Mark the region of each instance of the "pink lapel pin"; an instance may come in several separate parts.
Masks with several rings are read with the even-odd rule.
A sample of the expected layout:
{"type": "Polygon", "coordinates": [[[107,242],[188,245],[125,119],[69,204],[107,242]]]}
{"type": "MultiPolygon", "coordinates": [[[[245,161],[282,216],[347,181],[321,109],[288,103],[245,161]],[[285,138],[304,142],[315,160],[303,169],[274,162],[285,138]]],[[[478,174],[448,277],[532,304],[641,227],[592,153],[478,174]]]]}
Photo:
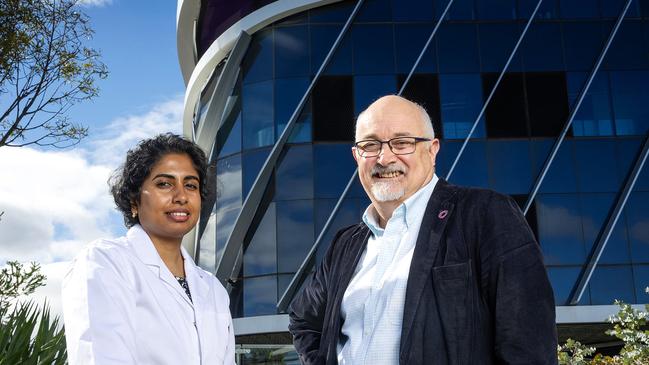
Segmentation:
{"type": "Polygon", "coordinates": [[[448,214],[448,210],[443,210],[439,212],[438,217],[440,219],[444,219],[448,214]]]}

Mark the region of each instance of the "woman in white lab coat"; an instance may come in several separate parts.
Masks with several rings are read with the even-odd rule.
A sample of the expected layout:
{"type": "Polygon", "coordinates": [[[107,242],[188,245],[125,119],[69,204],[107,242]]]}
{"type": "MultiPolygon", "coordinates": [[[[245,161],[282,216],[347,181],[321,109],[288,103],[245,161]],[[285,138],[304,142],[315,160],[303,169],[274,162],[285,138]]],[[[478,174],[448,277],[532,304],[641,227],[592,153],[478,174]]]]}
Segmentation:
{"type": "Polygon", "coordinates": [[[207,161],[205,155],[196,145],[174,134],[165,134],[140,142],[137,147],[127,153],[126,162],[109,181],[114,199],[129,229],[125,237],[99,240],[90,243],[75,259],[63,282],[63,307],[69,364],[156,364],[234,364],[234,334],[230,312],[228,294],[215,277],[196,266],[191,257],[181,245],[182,237],[195,226],[200,214],[201,202],[207,194],[206,181],[207,161]]]}

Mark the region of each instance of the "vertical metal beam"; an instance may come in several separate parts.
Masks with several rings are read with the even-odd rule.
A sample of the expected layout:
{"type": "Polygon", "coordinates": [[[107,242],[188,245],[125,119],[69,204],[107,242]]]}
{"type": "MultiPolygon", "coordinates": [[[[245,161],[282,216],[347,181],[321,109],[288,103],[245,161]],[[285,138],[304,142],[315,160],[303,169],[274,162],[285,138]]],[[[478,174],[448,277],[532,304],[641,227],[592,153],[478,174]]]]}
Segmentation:
{"type": "Polygon", "coordinates": [[[539,0],[537,4],[529,18],[510,55],[490,93],[485,101],[481,110],[473,124],[458,153],[453,163],[446,176],[446,180],[449,180],[455,168],[478,124],[485,112],[499,85],[514,57],[528,30],[538,11],[543,0],[539,0]]]}
{"type": "Polygon", "coordinates": [[[229,292],[232,287],[231,283],[235,282],[241,265],[243,241],[249,229],[265,190],[272,175],[273,170],[302,110],[319,78],[324,71],[351,25],[356,15],[364,2],[363,0],[358,1],[311,82],[286,125],[282,133],[275,144],[254,182],[245,200],[223,250],[223,253],[217,265],[216,277],[220,279],[229,292]]]}
{"type": "Polygon", "coordinates": [[[523,213],[526,214],[531,206],[546,175],[567,133],[570,128],[575,117],[596,75],[623,20],[626,14],[632,0],[628,0],[621,11],[615,24],[593,68],[592,69],[586,82],[582,88],[574,106],[572,109],[568,119],[564,126],[562,131],[558,138],[555,142],[547,159],[533,186],[523,209],[523,213]]]}
{"type": "MultiPolygon", "coordinates": [[[[349,180],[344,190],[337,201],[333,209],[313,245],[286,289],[279,300],[277,305],[278,311],[285,311],[296,292],[303,283],[307,276],[310,263],[327,231],[332,223],[340,207],[358,174],[358,169],[356,169],[349,180]]],[[[438,29],[449,10],[454,0],[449,0],[444,10],[434,27],[427,41],[423,47],[397,95],[402,94],[428,48],[438,29]]]]}
{"type": "Polygon", "coordinates": [[[577,305],[583,294],[590,280],[615,226],[641,171],[646,161],[649,154],[649,132],[645,138],[644,145],[636,160],[633,168],[627,177],[625,185],[619,195],[614,208],[601,232],[593,249],[587,265],[581,273],[579,280],[572,293],[569,303],[571,305],[577,305]]]}

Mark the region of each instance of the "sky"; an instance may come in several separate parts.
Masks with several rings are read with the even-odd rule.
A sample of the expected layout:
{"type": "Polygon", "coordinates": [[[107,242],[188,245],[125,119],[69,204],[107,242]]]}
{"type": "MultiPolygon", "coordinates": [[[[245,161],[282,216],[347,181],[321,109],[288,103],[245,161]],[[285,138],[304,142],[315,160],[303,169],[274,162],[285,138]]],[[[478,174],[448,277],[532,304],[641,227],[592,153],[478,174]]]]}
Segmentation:
{"type": "Polygon", "coordinates": [[[91,26],[95,32],[88,45],[100,51],[109,71],[107,79],[98,81],[99,96],[93,100],[73,106],[68,115],[71,119],[89,127],[89,136],[72,148],[61,149],[24,147],[20,148],[0,147],[0,210],[5,212],[0,218],[0,268],[10,259],[25,262],[36,261],[42,265],[42,271],[48,278],[46,287],[39,289],[35,295],[40,301],[46,297],[55,312],[60,313],[60,283],[70,261],[88,242],[100,238],[121,236],[126,232],[121,216],[116,211],[108,190],[107,179],[123,161],[126,151],[142,139],[167,131],[181,133],[184,86],[176,52],[176,0],[83,0],[82,10],[89,16],[91,26]]]}

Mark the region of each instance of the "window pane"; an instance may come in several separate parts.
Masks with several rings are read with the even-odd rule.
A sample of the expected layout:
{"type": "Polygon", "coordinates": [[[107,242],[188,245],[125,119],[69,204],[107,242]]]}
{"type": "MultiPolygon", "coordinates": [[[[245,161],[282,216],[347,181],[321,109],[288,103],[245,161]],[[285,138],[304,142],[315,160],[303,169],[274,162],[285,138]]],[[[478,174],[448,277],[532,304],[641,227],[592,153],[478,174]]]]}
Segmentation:
{"type": "Polygon", "coordinates": [[[598,10],[598,6],[591,0],[560,0],[560,9],[562,18],[568,19],[579,18],[597,18],[599,15],[598,10]]]}
{"type": "MultiPolygon", "coordinates": [[[[311,36],[311,71],[314,75],[318,71],[334,43],[342,28],[342,25],[313,25],[310,30],[311,36]]],[[[325,74],[347,74],[351,73],[352,67],[352,43],[351,32],[347,32],[340,44],[333,55],[325,70],[325,74]]]]}
{"type": "Polygon", "coordinates": [[[316,8],[310,10],[310,22],[313,23],[325,22],[326,23],[338,22],[343,23],[347,20],[355,4],[348,2],[340,2],[333,4],[316,8]]]}
{"type": "Polygon", "coordinates": [[[242,107],[243,113],[242,117],[243,129],[243,147],[246,149],[263,146],[272,145],[274,141],[273,114],[273,81],[265,81],[260,83],[244,85],[242,95],[242,107]]]}
{"type": "Polygon", "coordinates": [[[646,291],[646,289],[649,285],[649,265],[633,265],[633,273],[635,285],[635,290],[637,301],[640,303],[647,303],[649,300],[649,295],[646,291]]]}
{"type": "Polygon", "coordinates": [[[577,194],[541,194],[536,197],[539,238],[546,265],[580,265],[584,263],[586,256],[582,235],[582,225],[578,198],[577,194]]]}
{"type": "Polygon", "coordinates": [[[351,76],[321,76],[314,88],[312,96],[312,104],[314,129],[313,134],[314,141],[353,141],[354,110],[353,103],[353,82],[351,76]]]}
{"type": "Polygon", "coordinates": [[[621,25],[607,53],[604,64],[606,68],[619,70],[626,69],[646,69],[649,65],[649,54],[643,38],[643,25],[640,21],[626,20],[621,25]]]}
{"type": "MultiPolygon", "coordinates": [[[[397,72],[407,74],[410,72],[422,49],[425,45],[431,33],[433,28],[432,24],[395,24],[395,30],[396,62],[397,72]]],[[[432,73],[437,71],[436,48],[434,38],[429,45],[415,71],[425,73],[432,73]]]]}
{"type": "Polygon", "coordinates": [[[584,71],[590,71],[595,64],[604,44],[602,36],[602,25],[598,22],[567,22],[563,24],[564,33],[563,31],[565,46],[566,64],[567,70],[584,71]]]}
{"type": "Polygon", "coordinates": [[[351,176],[356,168],[356,165],[352,156],[351,144],[327,144],[323,145],[314,145],[314,173],[315,197],[320,198],[338,198],[342,193],[351,176]]]}
{"type": "Polygon", "coordinates": [[[394,54],[393,44],[394,44],[393,30],[391,25],[354,25],[352,29],[354,56],[354,73],[359,75],[364,74],[380,74],[393,73],[395,69],[394,54]]]}
{"type": "MultiPolygon", "coordinates": [[[[523,78],[521,73],[506,73],[498,86],[498,87],[485,112],[486,120],[486,130],[489,137],[528,137],[525,106],[523,78]]],[[[493,88],[498,78],[498,74],[492,73],[486,73],[482,75],[483,95],[485,100],[493,88]]]]}
{"type": "MultiPolygon", "coordinates": [[[[577,179],[575,171],[575,160],[572,141],[569,139],[563,141],[540,187],[539,193],[546,193],[577,192],[577,179]]],[[[532,154],[534,162],[533,172],[534,180],[540,173],[542,168],[548,157],[554,141],[553,139],[547,139],[543,140],[536,140],[532,142],[532,154]]]]}
{"type": "Polygon", "coordinates": [[[530,71],[560,71],[564,70],[563,54],[560,23],[533,23],[530,27],[521,45],[521,49],[525,70],[530,71]]]}
{"type": "Polygon", "coordinates": [[[244,83],[249,83],[272,79],[273,69],[273,44],[272,29],[265,29],[254,34],[242,64],[243,77],[244,83]]]}
{"type": "Polygon", "coordinates": [[[245,250],[243,258],[243,273],[244,277],[268,274],[273,274],[277,272],[276,232],[276,220],[275,203],[270,203],[263,217],[256,227],[253,237],[245,250]]]}
{"type": "MultiPolygon", "coordinates": [[[[616,194],[600,194],[590,193],[581,195],[581,204],[584,236],[584,240],[587,252],[590,252],[596,241],[606,222],[615,202],[616,194]]],[[[626,236],[626,226],[623,215],[620,217],[609,238],[600,258],[600,263],[607,264],[630,263],[629,248],[626,236]]]]}
{"type": "Polygon", "coordinates": [[[391,0],[366,0],[360,10],[355,20],[358,22],[362,22],[391,21],[392,17],[391,0]]]}
{"type": "Polygon", "coordinates": [[[379,97],[390,94],[396,94],[395,86],[395,79],[393,75],[374,75],[370,76],[354,76],[354,91],[355,113],[356,116],[368,107],[372,102],[376,101],[379,97]]]}
{"type": "Polygon", "coordinates": [[[631,194],[627,202],[624,212],[626,216],[627,220],[629,238],[631,246],[631,256],[634,263],[649,263],[649,208],[649,193],[645,192],[636,192],[631,194]]]}
{"type": "Polygon", "coordinates": [[[402,21],[410,22],[419,21],[431,21],[433,18],[433,1],[429,0],[391,0],[392,6],[393,18],[395,22],[402,21]]]}
{"type": "Polygon", "coordinates": [[[309,76],[309,38],[307,26],[291,26],[289,27],[276,27],[274,36],[275,50],[275,78],[302,76],[309,76]]]}
{"type": "MultiPolygon", "coordinates": [[[[447,19],[456,20],[466,20],[475,19],[476,13],[475,11],[474,0],[455,0],[451,6],[447,15],[447,19]]],[[[435,6],[436,18],[439,18],[448,3],[449,0],[435,0],[435,6]]]]}
{"type": "Polygon", "coordinates": [[[568,99],[566,84],[565,73],[561,72],[546,72],[542,73],[526,73],[526,83],[528,106],[528,113],[530,120],[531,136],[537,136],[558,137],[568,119],[569,112],[568,99]]]}
{"type": "MultiPolygon", "coordinates": [[[[608,76],[607,72],[600,72],[593,80],[587,93],[582,102],[580,107],[573,120],[572,129],[574,136],[609,136],[613,135],[612,117],[610,106],[610,98],[608,76]]],[[[583,73],[568,73],[567,76],[569,103],[574,106],[577,98],[586,81],[587,74],[583,73]]]]}
{"type": "MultiPolygon", "coordinates": [[[[470,141],[467,145],[455,168],[449,181],[455,184],[462,185],[480,187],[489,187],[488,181],[486,144],[482,141],[470,141]]],[[[459,151],[462,142],[458,141],[450,141],[441,143],[441,149],[437,156],[436,165],[436,173],[441,177],[446,177],[459,151]]]]}
{"type": "Polygon", "coordinates": [[[277,202],[277,240],[278,273],[291,273],[296,272],[314,242],[313,209],[313,200],[297,200],[295,201],[285,201],[277,202]]]}
{"type": "Polygon", "coordinates": [[[613,104],[613,108],[615,116],[616,131],[617,135],[645,135],[649,130],[649,103],[646,102],[649,98],[649,71],[618,71],[614,72],[610,72],[610,76],[613,104]]]}
{"type": "MultiPolygon", "coordinates": [[[[336,233],[341,229],[360,222],[362,217],[358,214],[359,208],[359,199],[345,199],[339,209],[321,242],[316,253],[316,262],[320,263],[325,253],[336,233]]],[[[315,234],[316,238],[320,234],[323,227],[333,210],[338,199],[320,199],[315,201],[315,229],[315,234]]]]}
{"type": "Polygon", "coordinates": [[[276,187],[275,200],[298,199],[313,199],[313,164],[312,147],[309,145],[291,145],[285,148],[285,153],[279,164],[276,168],[276,187]]]}
{"type": "MultiPolygon", "coordinates": [[[[477,72],[479,68],[478,50],[476,36],[476,26],[473,24],[442,24],[438,30],[438,34],[434,37],[437,39],[439,63],[439,69],[440,73],[458,73],[477,72]]],[[[452,7],[459,6],[455,2],[452,7]]]]}
{"type": "MultiPolygon", "coordinates": [[[[570,298],[571,291],[573,290],[582,268],[578,266],[576,267],[548,267],[547,270],[548,274],[554,293],[555,299],[555,303],[557,306],[568,305],[568,301],[570,298]]],[[[590,304],[590,286],[588,285],[578,304],[581,305],[585,305],[590,304]]]]}
{"type": "MultiPolygon", "coordinates": [[[[441,118],[443,125],[443,134],[445,139],[462,139],[466,137],[479,113],[482,107],[482,99],[483,101],[480,74],[455,74],[445,75],[439,75],[440,100],[441,106],[441,118]]],[[[485,136],[485,126],[483,117],[473,133],[472,138],[481,138],[485,136]]]]}
{"type": "Polygon", "coordinates": [[[243,311],[245,317],[276,314],[277,294],[277,280],[275,275],[269,276],[250,278],[243,280],[243,311]]]}
{"type": "Polygon", "coordinates": [[[269,154],[270,150],[269,148],[265,148],[243,153],[243,194],[244,200],[247,195],[254,182],[261,170],[269,154]]]}
{"type": "Polygon", "coordinates": [[[216,222],[216,252],[217,260],[229,236],[242,205],[242,184],[241,155],[235,155],[218,161],[217,166],[217,177],[216,222]]]}
{"type": "Polygon", "coordinates": [[[198,264],[200,267],[209,272],[213,273],[215,272],[217,259],[216,254],[216,216],[213,212],[209,217],[202,235],[200,237],[199,247],[198,264]]]}
{"type": "Polygon", "coordinates": [[[514,19],[516,19],[516,0],[501,0],[497,1],[489,0],[476,0],[477,6],[478,19],[485,20],[514,19]]]}
{"type": "MultiPolygon", "coordinates": [[[[541,4],[536,16],[537,19],[556,19],[559,13],[558,2],[557,0],[544,0],[541,4]]],[[[538,2],[539,1],[533,0],[518,0],[518,11],[519,19],[529,19],[538,2]]]]}
{"type": "MultiPolygon", "coordinates": [[[[276,139],[280,136],[307,89],[310,83],[309,78],[289,78],[285,79],[275,79],[275,115],[276,139]]],[[[311,120],[310,103],[308,100],[297,120],[292,133],[288,141],[294,143],[301,142],[307,142],[311,141],[311,129],[312,125],[311,120]]]]}
{"type": "Polygon", "coordinates": [[[225,156],[235,153],[241,152],[241,116],[241,112],[239,112],[235,120],[228,136],[218,156],[219,158],[225,156]]]}
{"type": "Polygon", "coordinates": [[[489,162],[489,173],[490,187],[502,193],[509,194],[526,194],[530,191],[531,185],[531,173],[530,168],[531,164],[529,141],[487,141],[487,150],[489,162]]]}
{"type": "Polygon", "coordinates": [[[575,140],[575,153],[577,164],[577,169],[579,186],[579,190],[583,192],[617,192],[620,187],[620,180],[614,172],[616,164],[615,144],[613,140],[575,140]]]}
{"type": "MultiPolygon", "coordinates": [[[[413,74],[403,92],[402,96],[421,105],[428,113],[432,121],[434,130],[437,138],[443,138],[440,119],[440,111],[439,88],[437,75],[431,74],[413,74]]],[[[398,75],[397,82],[397,88],[400,90],[407,75],[398,75]]]]}
{"type": "Polygon", "coordinates": [[[634,283],[632,277],[631,266],[604,266],[598,265],[594,271],[590,281],[592,305],[612,305],[616,299],[624,301],[626,303],[636,303],[634,283]]]}
{"type": "MultiPolygon", "coordinates": [[[[487,23],[479,25],[481,66],[483,72],[501,72],[512,52],[522,30],[518,24],[502,23],[487,23]]],[[[520,50],[515,56],[508,69],[508,72],[521,71],[520,50]]]]}

